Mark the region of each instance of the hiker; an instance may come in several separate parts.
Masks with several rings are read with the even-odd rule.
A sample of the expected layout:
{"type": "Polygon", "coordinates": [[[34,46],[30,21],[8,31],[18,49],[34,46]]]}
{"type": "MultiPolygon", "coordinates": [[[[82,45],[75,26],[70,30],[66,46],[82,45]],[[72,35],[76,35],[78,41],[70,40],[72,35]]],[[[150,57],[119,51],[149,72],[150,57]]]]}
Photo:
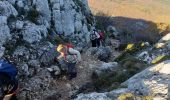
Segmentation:
{"type": "Polygon", "coordinates": [[[76,67],[75,68],[76,63],[80,62],[81,60],[81,56],[80,52],[74,49],[73,50],[74,46],[71,44],[64,44],[66,45],[60,44],[59,46],[58,44],[57,51],[60,52],[60,56],[56,58],[59,60],[63,59],[64,62],[68,70],[68,77],[70,81],[71,79],[76,77],[77,76],[76,67]]]}
{"type": "Polygon", "coordinates": [[[105,41],[104,38],[105,40],[104,35],[104,31],[103,33],[100,29],[99,32],[98,32],[100,36],[100,41],[103,46],[105,45],[104,42],[105,41]]]}
{"type": "Polygon", "coordinates": [[[9,64],[9,63],[2,60],[0,60],[0,100],[18,100],[16,96],[16,92],[18,89],[18,82],[16,78],[17,72],[16,66],[15,68],[12,64],[9,64]]]}
{"type": "Polygon", "coordinates": [[[90,37],[90,38],[92,45],[92,47],[97,47],[95,46],[99,47],[100,45],[100,36],[96,30],[95,29],[91,32],[90,37]]]}

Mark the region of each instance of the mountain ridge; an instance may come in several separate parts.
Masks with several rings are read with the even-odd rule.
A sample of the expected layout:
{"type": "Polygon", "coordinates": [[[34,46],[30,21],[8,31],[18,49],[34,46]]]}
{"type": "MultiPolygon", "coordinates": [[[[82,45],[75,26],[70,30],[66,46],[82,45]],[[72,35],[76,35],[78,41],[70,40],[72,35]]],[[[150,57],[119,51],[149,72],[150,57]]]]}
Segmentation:
{"type": "Polygon", "coordinates": [[[107,14],[109,16],[113,16],[111,17],[118,16],[122,16],[132,18],[136,18],[149,20],[158,23],[170,23],[169,18],[170,20],[170,14],[167,13],[170,12],[170,7],[168,6],[170,3],[170,1],[166,0],[132,0],[98,0],[88,0],[89,4],[90,7],[93,13],[96,14],[100,12],[107,14]]]}

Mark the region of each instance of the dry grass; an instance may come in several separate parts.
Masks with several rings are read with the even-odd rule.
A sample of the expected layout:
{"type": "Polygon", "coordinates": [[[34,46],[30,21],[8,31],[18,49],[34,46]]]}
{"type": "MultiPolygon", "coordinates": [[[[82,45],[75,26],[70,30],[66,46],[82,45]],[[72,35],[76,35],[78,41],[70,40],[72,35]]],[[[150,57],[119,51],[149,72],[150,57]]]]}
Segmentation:
{"type": "Polygon", "coordinates": [[[111,16],[120,16],[132,18],[144,19],[152,21],[158,23],[170,23],[170,5],[170,1],[168,0],[87,0],[89,1],[89,5],[92,11],[92,12],[96,14],[96,13],[101,12],[105,13],[111,16]]]}
{"type": "MultiPolygon", "coordinates": [[[[104,27],[105,28],[110,25],[111,25],[115,26],[120,33],[123,33],[125,30],[127,33],[134,34],[132,35],[136,38],[132,39],[133,40],[138,41],[148,41],[153,43],[160,39],[160,37],[170,32],[170,5],[170,1],[168,0],[87,0],[89,1],[89,5],[94,15],[96,15],[96,18],[104,27]],[[140,25],[143,24],[145,25],[140,25]]],[[[128,38],[124,40],[131,40],[131,39],[128,39],[128,38]]],[[[127,42],[129,41],[124,41],[127,42]]]]}

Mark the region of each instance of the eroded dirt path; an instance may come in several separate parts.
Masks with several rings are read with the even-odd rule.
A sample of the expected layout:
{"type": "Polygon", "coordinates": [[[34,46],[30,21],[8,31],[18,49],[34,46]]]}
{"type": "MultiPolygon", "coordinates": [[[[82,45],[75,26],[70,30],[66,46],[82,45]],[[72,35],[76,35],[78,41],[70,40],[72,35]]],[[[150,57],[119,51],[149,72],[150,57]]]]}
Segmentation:
{"type": "MultiPolygon", "coordinates": [[[[82,62],[76,65],[77,71],[77,77],[71,80],[69,80],[63,77],[60,79],[56,78],[53,79],[48,72],[49,71],[45,71],[46,69],[47,68],[42,68],[42,72],[39,73],[32,78],[27,81],[29,82],[26,82],[24,81],[22,86],[21,87],[22,90],[23,88],[30,89],[26,94],[22,94],[23,93],[25,93],[21,90],[20,93],[22,96],[20,96],[19,100],[24,100],[28,95],[28,98],[32,98],[27,100],[71,100],[71,96],[75,93],[84,85],[87,83],[89,83],[92,81],[91,78],[94,68],[99,67],[104,63],[101,61],[100,61],[93,56],[92,55],[88,55],[85,53],[82,54],[82,62]],[[41,89],[41,84],[43,85],[41,89]],[[42,83],[43,81],[44,83],[42,83]],[[45,84],[45,87],[44,85],[45,84]]],[[[111,59],[112,59],[120,54],[117,52],[113,50],[112,52],[111,59]]]]}
{"type": "MultiPolygon", "coordinates": [[[[54,98],[57,98],[57,100],[69,100],[72,98],[70,97],[74,91],[78,89],[83,85],[85,85],[85,83],[90,82],[91,82],[92,68],[94,66],[99,66],[103,63],[100,61],[99,61],[93,57],[85,54],[82,55],[82,59],[81,63],[80,63],[76,65],[77,70],[78,74],[77,72],[77,77],[71,80],[64,79],[60,80],[57,79],[52,82],[53,85],[50,86],[50,88],[54,90],[55,88],[56,92],[56,96],[55,94],[54,98]]],[[[46,100],[50,99],[53,100],[50,97],[47,99],[46,100]]]]}

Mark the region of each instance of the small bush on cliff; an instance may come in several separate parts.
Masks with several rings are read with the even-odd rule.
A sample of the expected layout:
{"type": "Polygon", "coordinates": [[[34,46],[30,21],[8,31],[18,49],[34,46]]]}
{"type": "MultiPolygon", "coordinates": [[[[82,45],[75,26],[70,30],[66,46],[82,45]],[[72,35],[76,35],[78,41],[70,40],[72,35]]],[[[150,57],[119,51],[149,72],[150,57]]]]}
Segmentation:
{"type": "Polygon", "coordinates": [[[106,90],[117,89],[115,88],[123,87],[120,84],[125,81],[131,77],[145,68],[146,68],[147,64],[145,64],[145,62],[140,61],[137,59],[133,57],[132,57],[128,56],[130,57],[124,58],[121,62],[120,60],[120,64],[119,69],[115,69],[114,71],[107,72],[107,71],[102,72],[99,76],[95,76],[95,73],[93,73],[93,77],[92,77],[94,84],[95,87],[97,91],[106,90]]]}
{"type": "Polygon", "coordinates": [[[134,100],[134,95],[131,93],[124,93],[126,94],[121,94],[118,98],[118,100],[134,100]]]}
{"type": "Polygon", "coordinates": [[[154,64],[155,64],[159,63],[168,59],[170,59],[170,55],[160,55],[158,56],[154,59],[153,59],[151,63],[154,64]]]}
{"type": "Polygon", "coordinates": [[[34,23],[37,23],[37,20],[40,14],[36,9],[33,8],[31,9],[27,12],[27,19],[34,23]]]}

